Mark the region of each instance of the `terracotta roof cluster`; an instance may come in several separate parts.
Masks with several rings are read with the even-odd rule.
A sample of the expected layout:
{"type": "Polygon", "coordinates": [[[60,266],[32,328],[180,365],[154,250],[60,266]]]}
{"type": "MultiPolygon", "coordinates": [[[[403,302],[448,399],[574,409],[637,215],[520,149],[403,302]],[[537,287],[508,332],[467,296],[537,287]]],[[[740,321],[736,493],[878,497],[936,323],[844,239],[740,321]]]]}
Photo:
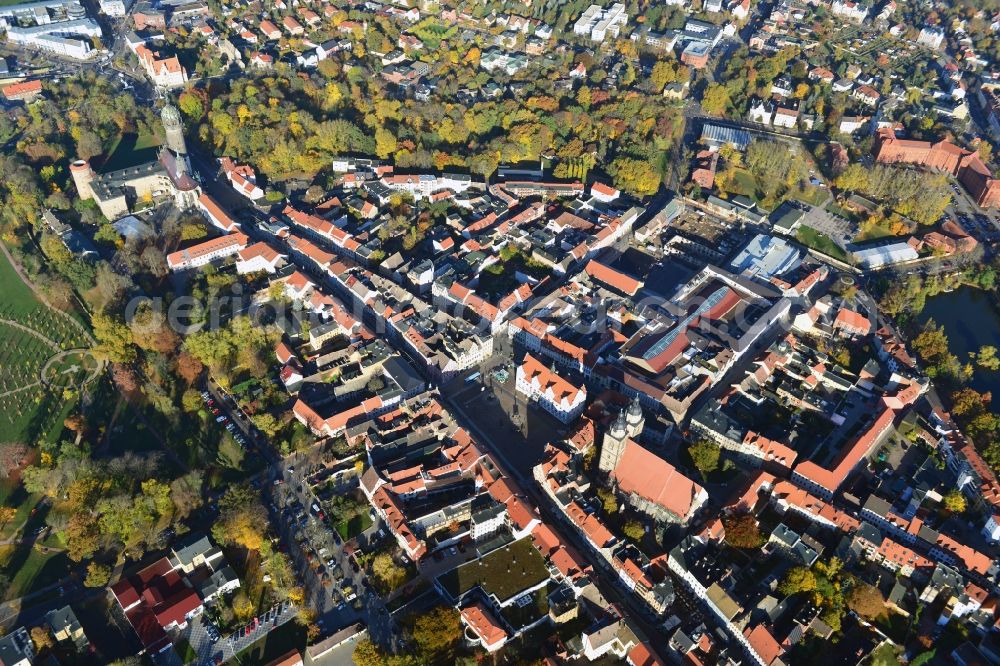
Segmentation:
{"type": "Polygon", "coordinates": [[[164,557],[134,574],[123,578],[110,588],[147,651],[157,652],[171,642],[166,630],[186,622],[186,616],[200,607],[203,603],[195,591],[186,584],[181,574],[175,571],[168,559],[164,557]]]}
{"type": "Polygon", "coordinates": [[[218,203],[215,199],[206,193],[202,193],[199,197],[199,204],[215,226],[219,227],[228,233],[240,228],[240,225],[234,220],[228,214],[218,203]]]}
{"type": "Polygon", "coordinates": [[[330,264],[336,259],[336,255],[329,253],[310,241],[304,238],[290,234],[287,240],[290,247],[299,252],[315,263],[322,269],[327,269],[330,264]]]}
{"type": "Polygon", "coordinates": [[[888,537],[884,537],[876,552],[879,557],[894,564],[899,568],[926,569],[934,568],[934,563],[914,551],[908,547],[895,541],[888,537]]]}
{"type": "Polygon", "coordinates": [[[743,488],[728,501],[724,508],[728,511],[740,513],[749,512],[753,513],[756,506],[760,499],[763,492],[771,489],[776,479],[774,475],[768,472],[761,470],[747,482],[746,487],[743,488]]]}
{"type": "Polygon", "coordinates": [[[847,533],[855,531],[860,525],[860,521],[829,503],[788,481],[782,480],[774,483],[771,492],[772,499],[789,507],[794,508],[797,512],[823,524],[833,526],[847,533]]]}
{"type": "Polygon", "coordinates": [[[591,542],[598,548],[604,548],[613,543],[616,539],[615,535],[593,514],[587,512],[577,503],[574,501],[566,505],[565,510],[570,519],[580,528],[591,542]]]}
{"type": "Polygon", "coordinates": [[[240,261],[249,261],[255,258],[260,258],[269,263],[273,263],[279,259],[282,255],[268,244],[262,241],[248,246],[237,253],[240,261]]]}
{"type": "Polygon", "coordinates": [[[418,560],[426,551],[426,545],[413,533],[406,520],[405,514],[396,499],[384,487],[380,487],[372,494],[371,501],[379,512],[385,516],[387,523],[393,534],[405,544],[410,557],[418,560]]]}
{"type": "Polygon", "coordinates": [[[10,100],[19,100],[36,95],[40,94],[42,90],[42,80],[31,80],[29,81],[23,81],[3,86],[2,91],[5,97],[10,100]]]}
{"type": "Polygon", "coordinates": [[[336,435],[353,423],[364,420],[378,411],[384,406],[380,397],[374,396],[353,407],[325,418],[321,417],[313,408],[299,398],[293,406],[293,413],[299,421],[308,426],[315,432],[330,436],[336,435]]]}
{"type": "Polygon", "coordinates": [[[893,331],[886,327],[882,327],[877,330],[875,339],[883,354],[890,357],[903,366],[911,368],[915,366],[916,362],[906,349],[905,345],[893,331]]]}
{"type": "Polygon", "coordinates": [[[451,286],[448,291],[448,295],[456,302],[463,305],[469,310],[473,312],[484,320],[492,322],[498,317],[499,311],[497,307],[489,303],[469,289],[456,281],[451,286]]]}
{"type": "Polygon", "coordinates": [[[962,563],[966,569],[982,576],[986,574],[994,563],[987,555],[967,545],[960,543],[948,535],[939,533],[935,546],[942,551],[948,553],[958,561],[962,563]]]}
{"type": "Polygon", "coordinates": [[[793,449],[781,443],[758,434],[752,431],[748,431],[743,440],[744,445],[752,447],[758,451],[761,458],[784,468],[791,469],[797,457],[797,452],[793,449]]]}
{"type": "Polygon", "coordinates": [[[871,330],[871,322],[867,317],[857,312],[846,307],[841,307],[834,320],[834,329],[844,331],[851,335],[866,336],[871,330]]]}
{"type": "Polygon", "coordinates": [[[978,246],[976,239],[967,234],[954,220],[949,220],[941,225],[941,230],[927,233],[921,239],[926,246],[939,251],[947,255],[970,252],[978,246]]]}
{"type": "MultiPolygon", "coordinates": [[[[248,198],[252,196],[255,190],[259,190],[256,181],[256,175],[253,169],[247,165],[236,165],[232,160],[227,157],[222,157],[220,161],[221,168],[229,180],[234,189],[235,189],[248,198]]],[[[268,62],[271,60],[271,56],[266,56],[268,62]]]]}
{"type": "Polygon", "coordinates": [[[310,214],[300,211],[289,205],[285,207],[282,213],[297,226],[317,234],[325,238],[330,239],[335,228],[331,222],[310,214]]]}
{"type": "Polygon", "coordinates": [[[591,186],[591,193],[606,197],[614,197],[620,194],[619,190],[596,180],[591,186]]]}
{"type": "Polygon", "coordinates": [[[176,55],[165,58],[160,58],[159,54],[149,49],[143,45],[139,45],[135,48],[135,52],[140,61],[153,78],[169,74],[176,74],[184,71],[176,55]]]}
{"type": "Polygon", "coordinates": [[[754,652],[758,655],[765,666],[769,666],[779,660],[785,651],[765,625],[760,624],[752,629],[748,627],[744,632],[745,637],[750,644],[754,652]]]}

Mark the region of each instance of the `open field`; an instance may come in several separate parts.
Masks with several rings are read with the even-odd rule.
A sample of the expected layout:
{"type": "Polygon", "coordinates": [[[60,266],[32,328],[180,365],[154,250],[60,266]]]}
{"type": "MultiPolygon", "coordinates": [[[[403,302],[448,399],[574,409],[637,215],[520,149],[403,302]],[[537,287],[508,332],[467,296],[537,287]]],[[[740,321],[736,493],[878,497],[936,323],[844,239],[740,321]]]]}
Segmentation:
{"type": "Polygon", "coordinates": [[[847,254],[827,236],[808,227],[800,227],[796,232],[796,237],[799,242],[808,247],[822,253],[841,261],[848,262],[847,254]]]}

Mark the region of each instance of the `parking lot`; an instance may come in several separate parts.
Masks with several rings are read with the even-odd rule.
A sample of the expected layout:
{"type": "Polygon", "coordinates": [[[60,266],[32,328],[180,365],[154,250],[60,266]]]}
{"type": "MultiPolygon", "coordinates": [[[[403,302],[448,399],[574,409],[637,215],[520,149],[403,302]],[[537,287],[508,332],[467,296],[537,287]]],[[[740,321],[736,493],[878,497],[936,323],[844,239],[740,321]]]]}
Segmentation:
{"type": "Polygon", "coordinates": [[[290,604],[284,603],[267,610],[239,630],[223,637],[204,615],[200,615],[189,621],[187,627],[181,631],[175,643],[179,640],[186,640],[198,657],[193,663],[207,665],[227,661],[257,641],[265,637],[273,630],[296,617],[298,609],[290,604]]]}
{"type": "Polygon", "coordinates": [[[260,455],[269,463],[274,464],[278,463],[278,458],[263,435],[256,429],[231,396],[210,379],[207,386],[207,390],[202,391],[201,396],[215,421],[226,429],[241,448],[245,451],[252,451],[260,455]]]}
{"type": "MultiPolygon", "coordinates": [[[[395,633],[392,619],[380,597],[371,591],[364,572],[346,553],[342,539],[323,514],[321,505],[307,481],[320,465],[305,462],[305,456],[296,456],[282,463],[282,483],[272,486],[271,509],[280,532],[282,544],[305,586],[307,605],[317,610],[317,624],[325,636],[360,620],[365,623],[372,638],[377,642],[388,641],[395,633]]],[[[366,543],[376,535],[381,528],[377,521],[358,539],[366,543]]],[[[342,490],[353,490],[354,485],[346,484],[342,490]]]]}
{"type": "Polygon", "coordinates": [[[806,226],[827,236],[842,249],[847,249],[852,242],[857,232],[855,225],[847,220],[831,213],[821,207],[807,206],[806,214],[800,220],[801,226],[806,226]]]}

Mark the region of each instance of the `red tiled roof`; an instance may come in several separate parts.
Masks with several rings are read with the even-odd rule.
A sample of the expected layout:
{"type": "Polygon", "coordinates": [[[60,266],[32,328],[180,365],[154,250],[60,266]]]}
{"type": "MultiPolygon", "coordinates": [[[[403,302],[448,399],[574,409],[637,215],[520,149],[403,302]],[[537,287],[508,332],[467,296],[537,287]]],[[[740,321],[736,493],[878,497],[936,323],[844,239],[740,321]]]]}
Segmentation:
{"type": "Polygon", "coordinates": [[[637,643],[627,655],[628,663],[632,666],[665,666],[667,662],[662,659],[656,654],[648,643],[637,643]]]}
{"type": "Polygon", "coordinates": [[[268,666],[300,666],[304,663],[301,656],[297,649],[292,649],[287,653],[265,665],[268,666]]]}
{"type": "Polygon", "coordinates": [[[162,647],[166,636],[163,630],[173,624],[185,623],[185,616],[201,606],[201,601],[197,594],[173,568],[168,559],[164,557],[132,575],[118,581],[111,589],[122,608],[133,606],[126,615],[146,649],[162,647]]]}
{"type": "Polygon", "coordinates": [[[604,196],[614,196],[619,194],[619,190],[600,182],[594,182],[591,186],[591,191],[604,196]]]}
{"type": "Polygon", "coordinates": [[[227,231],[231,231],[239,226],[217,202],[211,196],[206,193],[202,193],[199,197],[199,202],[204,209],[213,219],[213,223],[227,231]]]}
{"type": "Polygon", "coordinates": [[[174,252],[167,256],[167,262],[169,266],[175,267],[221,250],[232,248],[244,248],[249,240],[245,234],[237,232],[211,239],[179,251],[174,252]]]}
{"type": "Polygon", "coordinates": [[[473,605],[461,610],[461,614],[463,619],[482,640],[485,645],[492,646],[506,639],[508,634],[497,622],[489,611],[482,603],[478,602],[473,605]]]}
{"type": "Polygon", "coordinates": [[[626,493],[633,493],[669,511],[682,519],[686,519],[695,507],[697,496],[705,492],[701,486],[683,475],[669,463],[632,440],[626,442],[623,454],[612,474],[620,489],[626,493]]]}
{"type": "Polygon", "coordinates": [[[793,449],[779,442],[767,438],[752,431],[748,431],[744,439],[744,444],[752,446],[759,451],[764,459],[790,469],[794,463],[798,453],[793,449]]]}
{"type": "Polygon", "coordinates": [[[566,505],[566,512],[570,519],[580,527],[591,541],[599,548],[604,548],[615,540],[615,536],[595,515],[586,513],[579,504],[574,501],[566,505]]]}
{"type": "Polygon", "coordinates": [[[773,485],[772,496],[808,514],[834,525],[844,532],[852,532],[860,526],[860,522],[849,514],[838,509],[832,505],[788,481],[782,480],[773,485]]]}
{"type": "Polygon", "coordinates": [[[839,310],[834,323],[834,328],[841,328],[862,335],[867,335],[871,329],[871,323],[867,317],[853,310],[844,307],[839,310]]]}
{"type": "Polygon", "coordinates": [[[544,523],[540,523],[532,530],[531,537],[535,546],[544,556],[548,556],[549,554],[560,546],[562,542],[558,535],[553,531],[551,527],[544,523]]]}
{"type": "Polygon", "coordinates": [[[31,81],[24,81],[7,85],[2,88],[3,94],[9,99],[16,99],[26,95],[39,94],[42,90],[42,80],[33,80],[31,81]]]}
{"type": "Polygon", "coordinates": [[[261,257],[266,261],[272,263],[282,255],[265,242],[261,241],[249,246],[238,252],[239,259],[243,261],[248,261],[257,257],[261,257]]]}
{"type": "Polygon", "coordinates": [[[587,265],[585,270],[592,278],[626,295],[634,295],[644,286],[642,282],[595,260],[591,260],[587,265]]]}
{"type": "Polygon", "coordinates": [[[753,650],[761,659],[765,665],[770,665],[781,656],[784,652],[782,648],[765,626],[762,624],[757,626],[752,630],[749,629],[745,630],[745,635],[753,650]]]}
{"type": "Polygon", "coordinates": [[[908,547],[895,541],[888,537],[885,537],[877,550],[878,554],[885,559],[894,563],[899,567],[909,567],[917,569],[931,568],[934,566],[931,561],[918,554],[908,547]]]}
{"type": "Polygon", "coordinates": [[[565,400],[570,406],[576,402],[578,394],[583,391],[585,396],[585,389],[577,387],[548,368],[537,359],[527,353],[519,369],[528,385],[537,382],[540,392],[545,396],[551,391],[552,400],[557,404],[565,400]]]}
{"type": "Polygon", "coordinates": [[[293,235],[289,235],[288,242],[291,247],[315,262],[321,267],[326,268],[336,257],[334,254],[327,252],[305,238],[293,235]]]}
{"type": "Polygon", "coordinates": [[[857,466],[870,452],[882,435],[892,423],[895,415],[892,409],[885,407],[870,428],[861,435],[852,443],[844,446],[831,469],[826,469],[811,461],[806,461],[798,464],[794,469],[794,474],[799,475],[817,484],[831,493],[835,492],[857,466]]]}

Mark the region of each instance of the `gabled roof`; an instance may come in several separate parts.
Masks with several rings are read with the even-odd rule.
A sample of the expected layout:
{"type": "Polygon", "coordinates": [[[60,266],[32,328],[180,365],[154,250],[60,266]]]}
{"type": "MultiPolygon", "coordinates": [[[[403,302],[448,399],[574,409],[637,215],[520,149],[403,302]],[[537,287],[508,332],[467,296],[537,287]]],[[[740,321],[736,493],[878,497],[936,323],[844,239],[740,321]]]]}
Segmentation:
{"type": "Polygon", "coordinates": [[[482,640],[485,645],[494,645],[506,639],[507,633],[490,612],[480,601],[460,611],[462,618],[468,625],[482,640]]]}
{"type": "Polygon", "coordinates": [[[620,460],[612,475],[620,490],[626,493],[635,494],[667,510],[683,520],[700,504],[697,498],[705,492],[701,486],[683,475],[669,463],[632,440],[627,440],[620,460]]]}
{"type": "Polygon", "coordinates": [[[32,94],[39,94],[42,90],[42,84],[41,80],[31,80],[11,84],[3,87],[1,92],[9,99],[13,99],[22,96],[32,94]]]}
{"type": "Polygon", "coordinates": [[[761,659],[764,664],[768,666],[776,661],[782,655],[784,651],[781,646],[775,639],[767,628],[762,623],[751,629],[745,630],[745,635],[753,650],[761,659]]]}
{"type": "Polygon", "coordinates": [[[591,260],[587,265],[585,269],[586,273],[594,279],[617,291],[630,296],[634,295],[643,287],[643,282],[610,267],[595,260],[591,260]]]}
{"type": "Polygon", "coordinates": [[[258,242],[239,251],[238,256],[241,261],[249,261],[255,258],[259,257],[263,259],[267,262],[272,263],[279,259],[282,255],[265,242],[258,242]]]}
{"type": "Polygon", "coordinates": [[[537,359],[527,353],[518,369],[527,383],[532,386],[537,383],[538,389],[546,398],[551,400],[554,404],[559,405],[564,401],[569,405],[575,404],[581,391],[586,396],[586,388],[578,388],[548,368],[537,359]]]}

